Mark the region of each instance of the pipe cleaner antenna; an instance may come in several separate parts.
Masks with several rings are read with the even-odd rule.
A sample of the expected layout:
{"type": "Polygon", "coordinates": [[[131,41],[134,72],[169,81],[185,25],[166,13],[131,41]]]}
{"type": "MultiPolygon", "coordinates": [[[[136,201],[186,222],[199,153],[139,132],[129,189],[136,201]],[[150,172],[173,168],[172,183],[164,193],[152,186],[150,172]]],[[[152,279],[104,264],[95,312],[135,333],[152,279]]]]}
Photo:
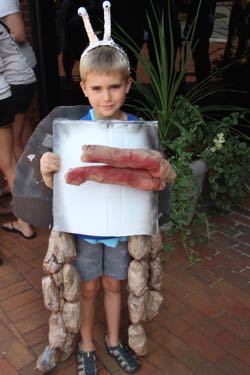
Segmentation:
{"type": "Polygon", "coordinates": [[[111,15],[110,11],[111,5],[109,1],[105,1],[103,2],[104,16],[104,33],[103,40],[111,40],[111,15]]]}
{"type": "Polygon", "coordinates": [[[92,44],[98,42],[98,38],[95,33],[90,22],[89,16],[86,9],[87,8],[81,7],[78,10],[78,15],[80,15],[82,17],[84,24],[85,29],[87,33],[89,39],[89,43],[92,44]]]}

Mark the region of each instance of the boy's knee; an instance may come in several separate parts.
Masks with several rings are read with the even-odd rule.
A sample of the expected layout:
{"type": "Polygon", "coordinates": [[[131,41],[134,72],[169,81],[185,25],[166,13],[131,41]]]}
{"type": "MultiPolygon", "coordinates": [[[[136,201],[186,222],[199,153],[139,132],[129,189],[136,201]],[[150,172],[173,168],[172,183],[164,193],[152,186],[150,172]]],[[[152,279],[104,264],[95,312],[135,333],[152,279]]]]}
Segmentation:
{"type": "Polygon", "coordinates": [[[90,299],[95,297],[98,293],[100,289],[100,280],[98,279],[95,280],[86,282],[82,282],[81,287],[81,294],[83,298],[85,298],[90,299]]]}
{"type": "Polygon", "coordinates": [[[104,289],[106,292],[115,293],[120,293],[121,291],[121,282],[120,280],[116,280],[108,276],[103,276],[102,280],[102,284],[104,289]]]}

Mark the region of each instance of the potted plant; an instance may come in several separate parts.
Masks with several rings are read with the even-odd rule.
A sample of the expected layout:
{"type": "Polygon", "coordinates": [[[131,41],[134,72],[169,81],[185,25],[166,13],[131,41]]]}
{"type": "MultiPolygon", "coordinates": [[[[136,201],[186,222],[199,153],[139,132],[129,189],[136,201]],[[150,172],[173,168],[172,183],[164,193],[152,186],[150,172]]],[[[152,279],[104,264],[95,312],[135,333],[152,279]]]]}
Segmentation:
{"type": "MultiPolygon", "coordinates": [[[[168,236],[180,232],[183,246],[190,261],[194,262],[199,259],[196,253],[192,250],[193,244],[190,225],[194,215],[197,201],[202,191],[202,184],[206,172],[207,178],[206,191],[212,204],[217,213],[222,214],[237,204],[241,203],[250,187],[250,159],[249,144],[243,137],[233,132],[234,127],[244,118],[244,113],[234,112],[220,120],[210,120],[205,124],[198,106],[194,106],[181,97],[177,99],[177,107],[181,104],[176,119],[183,126],[183,122],[188,122],[188,128],[181,131],[175,139],[164,144],[164,149],[177,174],[176,181],[172,189],[171,201],[170,222],[166,227],[168,236]]],[[[201,222],[208,224],[207,217],[203,210],[196,215],[201,222]]]]}

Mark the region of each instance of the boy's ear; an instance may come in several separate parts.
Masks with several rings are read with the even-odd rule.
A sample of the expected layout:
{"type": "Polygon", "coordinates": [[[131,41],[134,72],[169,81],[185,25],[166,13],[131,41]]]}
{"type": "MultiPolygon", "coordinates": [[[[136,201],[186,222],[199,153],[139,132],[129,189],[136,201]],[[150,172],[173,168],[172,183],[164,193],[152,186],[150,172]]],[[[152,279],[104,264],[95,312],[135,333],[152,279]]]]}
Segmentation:
{"type": "Polygon", "coordinates": [[[86,92],[86,86],[84,82],[82,80],[80,83],[80,86],[86,98],[87,97],[88,97],[87,93],[86,92]]]}
{"type": "Polygon", "coordinates": [[[132,78],[130,76],[127,81],[126,93],[127,95],[131,87],[132,82],[132,78]]]}

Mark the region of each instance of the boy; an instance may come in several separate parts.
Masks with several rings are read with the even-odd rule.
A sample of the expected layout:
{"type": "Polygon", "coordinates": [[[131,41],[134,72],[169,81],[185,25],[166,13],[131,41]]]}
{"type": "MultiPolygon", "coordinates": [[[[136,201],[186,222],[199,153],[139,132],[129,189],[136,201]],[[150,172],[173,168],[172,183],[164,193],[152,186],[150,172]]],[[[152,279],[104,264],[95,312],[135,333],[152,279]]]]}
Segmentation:
{"type": "MultiPolygon", "coordinates": [[[[140,367],[139,362],[130,351],[119,342],[119,329],[121,310],[121,300],[122,280],[126,279],[130,257],[127,250],[127,238],[95,238],[76,234],[77,259],[75,264],[81,276],[81,294],[83,305],[82,325],[80,330],[81,340],[78,349],[78,374],[85,375],[92,375],[97,374],[95,363],[95,355],[93,339],[93,332],[95,304],[96,297],[102,284],[104,291],[104,301],[107,323],[108,334],[105,341],[106,349],[117,361],[123,370],[129,373],[135,373],[140,367]],[[101,269],[104,262],[104,270],[101,269]]],[[[80,65],[81,85],[84,94],[88,99],[92,107],[83,120],[106,120],[113,119],[126,121],[137,120],[136,116],[125,113],[121,109],[131,85],[131,81],[127,56],[119,50],[111,46],[99,46],[82,57],[80,65]]],[[[53,184],[52,179],[53,172],[59,171],[60,165],[60,159],[55,153],[45,153],[41,159],[41,172],[46,185],[52,188],[53,184]]]]}
{"type": "MultiPolygon", "coordinates": [[[[96,375],[95,354],[93,339],[93,333],[95,302],[100,286],[104,288],[104,302],[107,324],[107,335],[105,339],[106,350],[118,363],[123,370],[128,373],[136,373],[140,367],[140,363],[129,349],[121,344],[119,340],[119,330],[121,311],[121,298],[122,282],[127,279],[128,266],[131,258],[128,252],[127,237],[97,237],[75,234],[77,257],[75,263],[81,278],[81,293],[83,310],[82,323],[80,330],[81,340],[78,347],[77,353],[78,367],[77,371],[78,375],[96,375]]],[[[128,121],[139,120],[136,116],[123,112],[121,109],[131,85],[130,69],[128,57],[121,47],[114,43],[110,36],[110,16],[109,11],[110,3],[105,0],[104,5],[105,20],[103,41],[99,41],[94,33],[85,10],[81,10],[86,30],[89,36],[90,44],[81,56],[80,65],[81,87],[84,94],[92,107],[82,120],[117,120],[128,121]]],[[[60,169],[60,158],[55,153],[47,152],[41,157],[41,171],[44,181],[48,187],[53,187],[53,173],[60,169]]]]}

